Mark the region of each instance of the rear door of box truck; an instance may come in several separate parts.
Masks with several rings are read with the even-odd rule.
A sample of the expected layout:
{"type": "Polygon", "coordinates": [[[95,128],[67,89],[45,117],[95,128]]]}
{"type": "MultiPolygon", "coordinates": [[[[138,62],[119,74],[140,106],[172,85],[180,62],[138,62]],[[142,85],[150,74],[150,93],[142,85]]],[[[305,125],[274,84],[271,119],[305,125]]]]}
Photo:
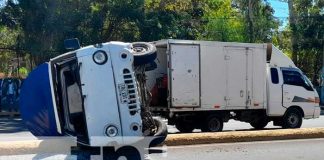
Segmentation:
{"type": "Polygon", "coordinates": [[[171,107],[200,107],[200,46],[193,44],[170,44],[170,62],[171,67],[170,74],[170,79],[171,85],[170,83],[171,95],[171,107]]]}

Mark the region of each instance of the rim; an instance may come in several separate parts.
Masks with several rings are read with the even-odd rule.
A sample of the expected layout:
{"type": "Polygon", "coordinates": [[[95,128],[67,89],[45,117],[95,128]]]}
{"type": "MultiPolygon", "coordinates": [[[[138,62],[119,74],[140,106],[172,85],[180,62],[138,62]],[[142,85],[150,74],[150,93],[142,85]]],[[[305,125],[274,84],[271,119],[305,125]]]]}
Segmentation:
{"type": "Polygon", "coordinates": [[[135,46],[137,47],[133,47],[133,52],[134,50],[135,54],[140,54],[144,53],[148,51],[148,48],[147,47],[139,46],[135,46]]]}
{"type": "Polygon", "coordinates": [[[296,127],[298,125],[299,121],[298,115],[297,115],[293,113],[289,115],[288,118],[288,123],[289,123],[291,127],[296,127]]]}
{"type": "Polygon", "coordinates": [[[218,118],[213,118],[209,121],[208,126],[209,130],[212,131],[219,131],[220,127],[220,120],[219,122],[218,118]]]}

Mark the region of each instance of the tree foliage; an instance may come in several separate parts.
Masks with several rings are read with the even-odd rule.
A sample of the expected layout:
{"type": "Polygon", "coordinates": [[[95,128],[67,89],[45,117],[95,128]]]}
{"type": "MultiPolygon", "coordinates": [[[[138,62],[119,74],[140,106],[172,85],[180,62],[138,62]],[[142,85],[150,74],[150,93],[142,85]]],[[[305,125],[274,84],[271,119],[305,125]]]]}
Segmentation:
{"type": "MultiPolygon", "coordinates": [[[[279,22],[274,15],[274,10],[266,0],[150,0],[66,0],[62,1],[44,0],[7,0],[6,4],[0,10],[0,33],[5,36],[0,37],[0,47],[12,47],[30,55],[31,58],[37,65],[56,55],[66,52],[63,46],[64,39],[77,37],[83,46],[91,44],[109,41],[152,41],[169,38],[178,39],[205,40],[246,42],[262,43],[271,41],[278,46],[288,55],[292,54],[290,37],[292,36],[291,27],[287,26],[283,31],[279,29],[279,22]]],[[[297,20],[295,36],[298,40],[298,59],[295,63],[315,79],[315,75],[321,67],[321,58],[323,51],[323,0],[294,0],[297,20]]],[[[2,51],[0,53],[2,57],[12,54],[12,51],[2,51]]]]}
{"type": "Polygon", "coordinates": [[[319,72],[322,68],[324,50],[324,17],[323,13],[324,9],[324,5],[323,1],[319,0],[294,0],[293,3],[294,9],[296,22],[295,27],[295,32],[292,31],[292,27],[290,25],[280,32],[277,32],[275,42],[280,48],[290,55],[292,55],[292,46],[291,37],[295,36],[297,40],[296,45],[297,51],[296,49],[297,59],[294,63],[305,72],[307,76],[311,78],[314,84],[317,85],[319,75],[319,72]]]}

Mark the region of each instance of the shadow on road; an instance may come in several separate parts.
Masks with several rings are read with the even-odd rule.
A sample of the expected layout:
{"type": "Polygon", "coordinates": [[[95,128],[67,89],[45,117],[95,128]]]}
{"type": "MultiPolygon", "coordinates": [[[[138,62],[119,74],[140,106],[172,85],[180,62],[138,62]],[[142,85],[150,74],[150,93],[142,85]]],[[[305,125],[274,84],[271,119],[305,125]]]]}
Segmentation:
{"type": "Polygon", "coordinates": [[[13,133],[25,131],[28,131],[26,127],[21,118],[2,117],[0,117],[0,134],[3,133],[13,133]]]}

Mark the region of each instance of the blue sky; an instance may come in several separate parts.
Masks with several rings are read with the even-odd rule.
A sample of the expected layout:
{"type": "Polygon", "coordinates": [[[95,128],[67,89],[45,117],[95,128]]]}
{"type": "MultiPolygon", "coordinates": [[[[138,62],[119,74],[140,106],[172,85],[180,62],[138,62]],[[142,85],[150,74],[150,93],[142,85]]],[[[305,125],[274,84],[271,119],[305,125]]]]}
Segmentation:
{"type": "Polygon", "coordinates": [[[268,0],[268,1],[275,10],[275,16],[278,17],[288,17],[289,12],[288,8],[288,4],[287,2],[283,2],[279,0],[268,0]]]}
{"type": "Polygon", "coordinates": [[[283,2],[279,0],[268,0],[268,1],[274,9],[275,11],[274,16],[279,18],[283,23],[282,25],[284,26],[287,25],[288,21],[289,12],[288,8],[288,4],[287,2],[283,2]]]}

